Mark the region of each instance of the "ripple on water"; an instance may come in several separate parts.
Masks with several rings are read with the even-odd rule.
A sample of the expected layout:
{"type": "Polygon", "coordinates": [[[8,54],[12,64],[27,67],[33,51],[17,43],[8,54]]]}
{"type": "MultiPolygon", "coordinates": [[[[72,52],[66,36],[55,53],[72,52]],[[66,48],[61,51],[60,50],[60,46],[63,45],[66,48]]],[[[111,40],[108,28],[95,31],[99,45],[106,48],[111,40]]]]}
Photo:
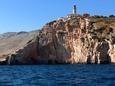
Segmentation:
{"type": "Polygon", "coordinates": [[[0,86],[34,86],[115,86],[115,65],[34,65],[24,66],[20,65],[22,66],[0,66],[0,86]]]}

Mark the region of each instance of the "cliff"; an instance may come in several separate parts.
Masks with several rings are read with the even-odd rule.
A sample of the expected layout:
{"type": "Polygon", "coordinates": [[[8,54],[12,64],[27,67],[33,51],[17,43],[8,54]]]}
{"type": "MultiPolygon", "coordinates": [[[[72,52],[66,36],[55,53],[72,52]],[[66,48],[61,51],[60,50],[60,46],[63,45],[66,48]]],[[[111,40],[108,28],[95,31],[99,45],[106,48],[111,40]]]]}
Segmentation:
{"type": "Polygon", "coordinates": [[[115,17],[104,17],[86,16],[88,17],[80,16],[70,15],[65,17],[64,17],[46,24],[41,30],[27,33],[12,33],[15,35],[7,37],[9,36],[0,36],[0,56],[1,64],[68,64],[85,63],[89,63],[94,64],[92,63],[98,64],[111,63],[115,63],[115,17]]]}

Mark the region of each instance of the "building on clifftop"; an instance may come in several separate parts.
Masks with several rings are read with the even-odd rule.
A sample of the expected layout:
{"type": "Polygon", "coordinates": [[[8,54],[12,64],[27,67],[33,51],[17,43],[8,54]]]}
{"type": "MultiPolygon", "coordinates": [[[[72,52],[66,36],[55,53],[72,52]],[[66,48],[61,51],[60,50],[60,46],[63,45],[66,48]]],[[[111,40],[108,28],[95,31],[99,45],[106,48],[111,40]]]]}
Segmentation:
{"type": "Polygon", "coordinates": [[[76,15],[77,13],[76,12],[77,8],[76,5],[73,5],[73,14],[76,15]]]}
{"type": "Polygon", "coordinates": [[[67,18],[70,18],[78,16],[77,15],[77,8],[75,4],[74,4],[72,9],[72,13],[68,15],[67,14],[67,18]]]}

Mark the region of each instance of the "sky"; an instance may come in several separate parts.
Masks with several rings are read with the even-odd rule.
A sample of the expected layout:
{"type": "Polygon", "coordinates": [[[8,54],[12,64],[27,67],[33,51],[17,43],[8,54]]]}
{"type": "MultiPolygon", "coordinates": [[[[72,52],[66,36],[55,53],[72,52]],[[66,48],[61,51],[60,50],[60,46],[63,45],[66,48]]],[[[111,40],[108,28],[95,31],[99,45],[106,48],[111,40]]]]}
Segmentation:
{"type": "Polygon", "coordinates": [[[115,15],[115,0],[0,0],[0,33],[11,32],[28,31],[30,31],[42,28],[42,26],[46,24],[46,23],[57,19],[61,17],[63,17],[67,15],[72,13],[72,7],[75,3],[77,6],[77,12],[78,14],[89,13],[91,15],[105,15],[103,16],[113,15],[111,14],[115,15]]]}

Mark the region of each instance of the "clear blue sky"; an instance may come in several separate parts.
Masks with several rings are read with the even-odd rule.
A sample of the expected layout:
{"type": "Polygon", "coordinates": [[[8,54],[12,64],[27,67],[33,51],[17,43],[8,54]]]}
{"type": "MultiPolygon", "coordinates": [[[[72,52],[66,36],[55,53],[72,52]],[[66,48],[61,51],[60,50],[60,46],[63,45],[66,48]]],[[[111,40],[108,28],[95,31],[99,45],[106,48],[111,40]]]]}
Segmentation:
{"type": "Polygon", "coordinates": [[[115,0],[0,0],[0,33],[8,32],[29,31],[41,28],[44,24],[48,22],[56,19],[60,17],[66,16],[66,15],[71,13],[73,4],[76,3],[76,4],[78,8],[78,13],[81,14],[82,14],[86,12],[90,13],[92,15],[111,15],[111,14],[115,15],[115,0]]]}

